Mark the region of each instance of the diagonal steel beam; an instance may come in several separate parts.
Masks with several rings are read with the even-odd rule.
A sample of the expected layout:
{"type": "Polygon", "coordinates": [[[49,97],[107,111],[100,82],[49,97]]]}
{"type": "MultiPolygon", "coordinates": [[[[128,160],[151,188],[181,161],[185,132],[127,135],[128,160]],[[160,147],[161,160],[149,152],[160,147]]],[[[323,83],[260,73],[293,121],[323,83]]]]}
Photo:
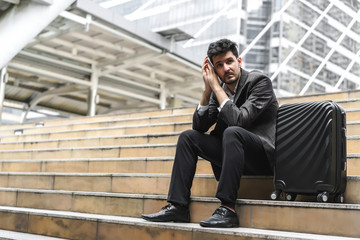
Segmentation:
{"type": "Polygon", "coordinates": [[[46,5],[35,3],[32,1],[23,1],[11,8],[3,14],[0,24],[1,33],[0,44],[0,69],[4,66],[35,37],[50,23],[57,17],[59,13],[63,11],[76,0],[63,0],[61,1],[56,1],[51,5],[46,5]]]}

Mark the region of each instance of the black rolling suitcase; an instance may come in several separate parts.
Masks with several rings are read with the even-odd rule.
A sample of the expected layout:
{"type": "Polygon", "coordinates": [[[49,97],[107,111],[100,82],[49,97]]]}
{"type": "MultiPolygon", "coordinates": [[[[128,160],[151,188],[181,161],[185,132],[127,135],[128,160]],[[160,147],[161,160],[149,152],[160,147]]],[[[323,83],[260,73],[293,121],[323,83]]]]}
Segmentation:
{"type": "Polygon", "coordinates": [[[287,200],[295,200],[297,194],[308,195],[317,195],[318,202],[324,202],[328,201],[330,195],[334,197],[335,202],[344,202],[343,197],[346,186],[346,120],[345,111],[339,106],[331,101],[324,101],[320,102],[312,102],[285,104],[279,108],[277,118],[274,182],[275,191],[271,195],[272,200],[278,199],[281,192],[284,192],[287,200]]]}

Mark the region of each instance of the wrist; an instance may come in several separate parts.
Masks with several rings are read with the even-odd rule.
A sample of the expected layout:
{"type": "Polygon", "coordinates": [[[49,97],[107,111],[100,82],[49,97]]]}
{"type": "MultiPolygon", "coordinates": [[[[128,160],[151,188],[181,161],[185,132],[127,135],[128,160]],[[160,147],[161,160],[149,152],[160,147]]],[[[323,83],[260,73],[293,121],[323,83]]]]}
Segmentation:
{"type": "Polygon", "coordinates": [[[210,91],[204,90],[200,101],[200,105],[205,106],[209,104],[209,102],[211,94],[212,91],[210,91]]]}
{"type": "Polygon", "coordinates": [[[209,99],[211,95],[212,91],[212,89],[211,88],[207,89],[207,87],[203,92],[202,96],[209,99]]]}
{"type": "Polygon", "coordinates": [[[216,95],[216,93],[224,91],[224,89],[219,85],[216,85],[212,86],[212,90],[216,95]]]}

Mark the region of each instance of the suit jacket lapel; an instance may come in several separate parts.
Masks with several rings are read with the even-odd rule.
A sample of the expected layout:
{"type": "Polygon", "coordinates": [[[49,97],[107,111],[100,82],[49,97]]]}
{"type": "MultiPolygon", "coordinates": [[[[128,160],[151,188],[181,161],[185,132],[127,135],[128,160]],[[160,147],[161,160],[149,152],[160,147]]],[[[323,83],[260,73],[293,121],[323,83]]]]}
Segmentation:
{"type": "Polygon", "coordinates": [[[241,94],[240,94],[242,91],[246,81],[248,77],[248,71],[245,70],[241,68],[241,75],[237,89],[236,94],[235,92],[234,103],[236,103],[241,94]]]}

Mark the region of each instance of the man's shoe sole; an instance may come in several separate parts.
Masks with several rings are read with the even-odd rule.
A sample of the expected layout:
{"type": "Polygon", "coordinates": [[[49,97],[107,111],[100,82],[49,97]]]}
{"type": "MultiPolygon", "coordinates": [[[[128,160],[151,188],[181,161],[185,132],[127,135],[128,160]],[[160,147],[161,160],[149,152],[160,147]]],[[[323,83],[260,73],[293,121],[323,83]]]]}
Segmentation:
{"type": "Polygon", "coordinates": [[[141,215],[142,219],[153,222],[173,222],[184,223],[188,223],[191,221],[189,220],[180,220],[182,219],[178,220],[177,219],[175,220],[159,219],[153,218],[147,218],[146,216],[142,216],[141,215]]]}
{"type": "Polygon", "coordinates": [[[238,228],[239,226],[239,224],[235,224],[235,223],[223,225],[221,224],[210,224],[202,222],[200,222],[200,226],[204,227],[215,228],[238,228]]]}

